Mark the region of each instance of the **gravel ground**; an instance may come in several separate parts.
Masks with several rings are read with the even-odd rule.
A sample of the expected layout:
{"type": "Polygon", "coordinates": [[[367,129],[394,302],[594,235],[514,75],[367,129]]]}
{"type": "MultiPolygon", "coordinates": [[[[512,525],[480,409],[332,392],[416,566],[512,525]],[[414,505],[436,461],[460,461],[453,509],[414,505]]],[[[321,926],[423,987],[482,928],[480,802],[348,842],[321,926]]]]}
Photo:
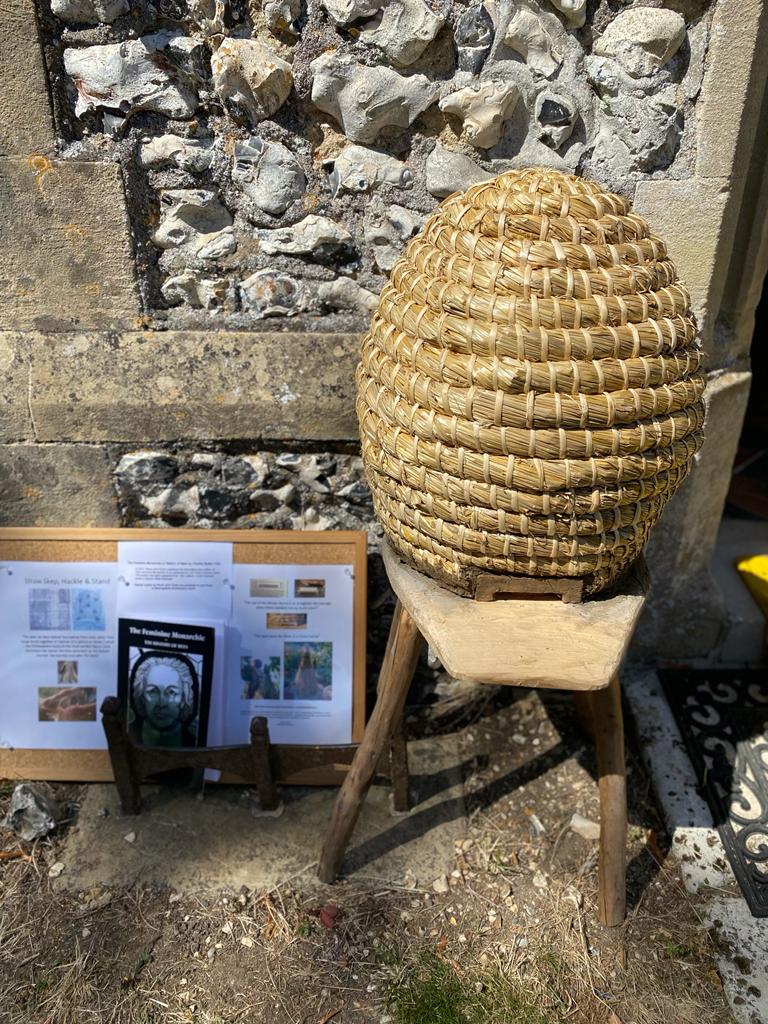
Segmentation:
{"type": "MultiPolygon", "coordinates": [[[[412,735],[456,732],[462,752],[469,825],[467,837],[456,844],[454,870],[422,888],[406,873],[398,886],[359,882],[322,886],[308,874],[267,891],[173,893],[140,886],[54,894],[48,874],[66,842],[67,822],[47,838],[28,845],[6,831],[0,838],[0,1023],[8,1024],[71,1024],[111,1022],[206,1024],[268,1021],[272,1024],[552,1024],[591,1022],[610,1024],[720,1024],[731,1020],[714,965],[714,945],[667,854],[667,843],[647,777],[629,743],[630,833],[627,922],[617,930],[601,929],[596,916],[596,843],[569,827],[574,812],[594,823],[598,817],[593,746],[579,731],[569,698],[561,694],[462,687],[439,677],[430,705],[412,708],[409,724],[412,735]]],[[[71,821],[76,816],[83,787],[53,786],[71,821]]],[[[6,806],[12,787],[3,783],[1,806],[6,806]]]]}

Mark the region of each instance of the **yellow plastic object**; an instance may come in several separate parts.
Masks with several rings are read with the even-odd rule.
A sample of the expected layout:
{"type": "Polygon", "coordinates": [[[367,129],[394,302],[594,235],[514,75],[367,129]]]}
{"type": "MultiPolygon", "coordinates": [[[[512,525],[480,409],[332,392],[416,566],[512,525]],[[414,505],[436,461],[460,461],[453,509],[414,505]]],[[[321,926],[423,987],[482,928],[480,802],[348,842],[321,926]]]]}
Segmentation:
{"type": "Polygon", "coordinates": [[[742,578],[764,615],[768,620],[768,554],[761,554],[742,559],[737,562],[737,568],[742,578]]]}

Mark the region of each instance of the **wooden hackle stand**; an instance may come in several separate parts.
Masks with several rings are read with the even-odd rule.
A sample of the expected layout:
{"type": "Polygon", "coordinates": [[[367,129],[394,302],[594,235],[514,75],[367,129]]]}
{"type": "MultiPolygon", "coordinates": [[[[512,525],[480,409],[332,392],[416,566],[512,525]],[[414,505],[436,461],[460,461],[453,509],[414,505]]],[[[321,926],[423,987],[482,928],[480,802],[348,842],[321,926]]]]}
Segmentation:
{"type": "Polygon", "coordinates": [[[200,748],[194,747],[161,748],[144,746],[136,743],[128,733],[123,709],[117,697],[106,697],[101,706],[102,722],[107,740],[110,759],[123,812],[127,814],[138,814],[141,809],[140,784],[150,776],[183,768],[202,769],[214,769],[241,777],[253,779],[257,788],[262,810],[275,810],[278,805],[278,795],[271,767],[269,734],[267,719],[259,716],[253,717],[250,724],[250,744],[200,748]]]}
{"type": "MultiPolygon", "coordinates": [[[[157,748],[140,745],[128,733],[125,713],[118,698],[109,696],[103,702],[101,712],[111,765],[123,812],[132,815],[141,811],[141,783],[153,775],[185,768],[220,770],[224,782],[247,782],[256,786],[262,810],[275,810],[279,804],[278,781],[294,778],[300,773],[322,774],[337,782],[344,778],[357,749],[355,745],[327,746],[274,745],[270,742],[267,718],[254,716],[250,724],[250,740],[249,744],[208,747],[157,748]]],[[[394,811],[404,813],[410,809],[408,758],[402,722],[393,732],[391,740],[376,766],[380,775],[390,778],[394,811]]]]}

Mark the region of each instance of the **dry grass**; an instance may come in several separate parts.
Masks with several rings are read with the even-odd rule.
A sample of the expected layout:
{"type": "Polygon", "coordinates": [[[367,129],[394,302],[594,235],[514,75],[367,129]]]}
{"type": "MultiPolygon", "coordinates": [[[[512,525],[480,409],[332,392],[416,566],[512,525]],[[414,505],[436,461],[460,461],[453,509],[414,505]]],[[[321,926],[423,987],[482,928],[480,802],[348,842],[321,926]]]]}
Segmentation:
{"type": "MultiPolygon", "coordinates": [[[[574,810],[596,817],[596,798],[582,739],[567,733],[567,707],[537,698],[487,700],[488,688],[479,703],[468,693],[430,716],[461,731],[469,809],[468,835],[455,849],[455,869],[447,893],[422,885],[355,881],[327,888],[314,882],[311,871],[267,891],[173,893],[141,887],[70,894],[53,890],[47,869],[59,856],[63,835],[23,848],[29,859],[0,860],[0,1023],[5,1024],[354,1024],[515,1024],[723,1024],[730,1020],[714,968],[714,952],[695,906],[647,831],[658,826],[644,775],[637,764],[632,765],[633,825],[630,834],[630,910],[625,927],[609,932],[596,925],[595,848],[562,828],[574,810]],[[545,824],[544,834],[532,828],[534,815],[545,824]]],[[[20,846],[13,836],[2,835],[9,850],[20,846]]]]}
{"type": "Polygon", "coordinates": [[[82,951],[77,944],[72,959],[65,963],[54,965],[40,981],[37,987],[40,997],[37,1007],[38,1012],[58,1024],[79,1024],[89,1016],[100,1016],[100,1008],[99,989],[96,980],[97,967],[94,955],[82,951]]]}

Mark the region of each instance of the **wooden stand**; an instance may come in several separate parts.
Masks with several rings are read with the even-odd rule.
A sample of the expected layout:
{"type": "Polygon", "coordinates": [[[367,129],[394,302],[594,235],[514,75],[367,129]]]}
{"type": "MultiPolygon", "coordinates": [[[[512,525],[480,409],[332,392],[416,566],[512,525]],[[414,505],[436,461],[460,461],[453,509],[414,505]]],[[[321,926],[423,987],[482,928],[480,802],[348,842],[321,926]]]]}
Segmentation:
{"type": "MultiPolygon", "coordinates": [[[[262,810],[275,810],[279,802],[277,781],[296,783],[322,780],[337,785],[345,778],[357,749],[354,745],[325,747],[281,745],[275,746],[270,743],[267,718],[253,717],[250,726],[250,743],[246,745],[197,748],[158,748],[138,745],[128,734],[123,708],[118,698],[109,696],[102,702],[101,713],[113,774],[124,814],[138,814],[141,809],[140,784],[150,775],[185,768],[212,768],[223,772],[223,781],[246,781],[256,786],[262,810]]],[[[391,779],[394,809],[403,813],[410,809],[410,798],[407,749],[401,714],[390,741],[373,768],[391,779]]]]}
{"type": "Polygon", "coordinates": [[[138,814],[141,809],[140,783],[150,775],[183,768],[209,768],[232,773],[243,778],[254,778],[263,810],[274,810],[278,805],[278,797],[271,766],[267,718],[255,717],[250,722],[250,745],[200,748],[163,748],[140,746],[129,736],[121,703],[116,697],[107,697],[102,704],[101,713],[116,785],[124,814],[138,814]]]}
{"type": "Polygon", "coordinates": [[[377,763],[398,727],[423,640],[430,644],[448,673],[454,677],[504,685],[560,688],[579,692],[583,711],[588,712],[597,745],[601,820],[599,876],[600,921],[609,927],[622,923],[625,913],[626,790],[619,668],[643,607],[648,579],[642,561],[611,593],[581,604],[572,589],[560,594],[561,600],[541,600],[542,592],[521,594],[513,581],[515,596],[499,600],[461,598],[405,565],[386,544],[383,554],[388,577],[398,599],[379,680],[377,703],[349,772],[338,795],[321,854],[318,875],[326,883],[336,878],[377,763]]]}

